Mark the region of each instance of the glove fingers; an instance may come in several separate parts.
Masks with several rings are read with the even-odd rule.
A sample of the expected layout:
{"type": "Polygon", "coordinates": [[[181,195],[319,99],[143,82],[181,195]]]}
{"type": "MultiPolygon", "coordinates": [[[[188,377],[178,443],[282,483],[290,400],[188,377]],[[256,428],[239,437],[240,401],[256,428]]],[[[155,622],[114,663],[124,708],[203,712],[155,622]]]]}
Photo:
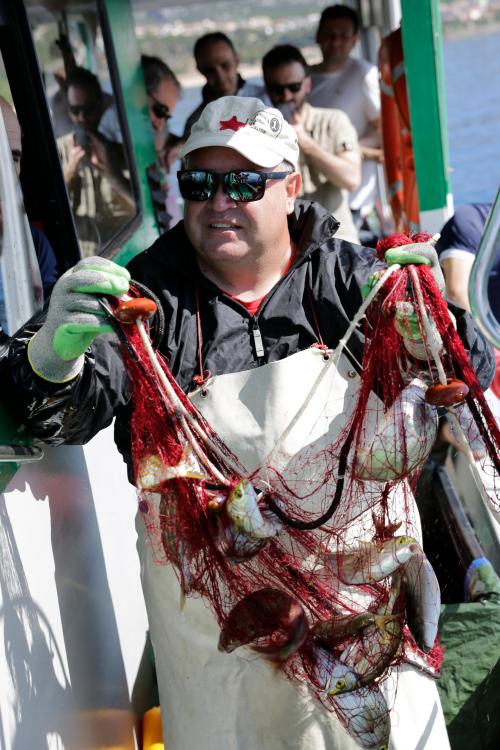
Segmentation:
{"type": "Polygon", "coordinates": [[[100,256],[91,256],[81,260],[73,267],[72,272],[74,273],[80,270],[90,269],[107,272],[116,276],[121,276],[129,281],[130,281],[130,274],[125,268],[107,259],[100,256]]]}
{"type": "Polygon", "coordinates": [[[100,304],[99,298],[93,295],[89,295],[84,293],[78,293],[74,292],[67,295],[64,302],[64,309],[66,314],[71,313],[78,316],[81,313],[92,314],[101,318],[107,317],[107,313],[100,304]]]}

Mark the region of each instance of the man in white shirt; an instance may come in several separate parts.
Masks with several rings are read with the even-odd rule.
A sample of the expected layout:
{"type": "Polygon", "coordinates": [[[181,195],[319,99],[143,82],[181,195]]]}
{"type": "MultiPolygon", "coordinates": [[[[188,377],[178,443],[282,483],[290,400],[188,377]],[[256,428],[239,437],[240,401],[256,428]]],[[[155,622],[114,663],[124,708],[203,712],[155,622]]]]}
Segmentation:
{"type": "Polygon", "coordinates": [[[321,49],[323,60],[310,68],[312,85],[309,101],[313,106],[340,109],[346,113],[354,126],[358,136],[362,159],[362,177],[360,187],[350,195],[350,207],[357,224],[368,214],[374,202],[376,186],[376,165],[382,161],[382,155],[380,133],[380,94],[377,68],[366,60],[351,57],[351,53],[359,38],[359,21],[356,12],[347,6],[333,5],[324,9],[319,22],[316,39],[321,49]]]}

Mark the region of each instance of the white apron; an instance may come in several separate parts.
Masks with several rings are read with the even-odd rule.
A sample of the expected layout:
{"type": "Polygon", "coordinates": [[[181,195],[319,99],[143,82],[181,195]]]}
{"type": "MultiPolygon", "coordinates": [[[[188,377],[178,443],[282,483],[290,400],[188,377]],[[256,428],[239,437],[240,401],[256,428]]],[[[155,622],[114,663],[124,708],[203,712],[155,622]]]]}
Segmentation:
{"type": "MultiPolygon", "coordinates": [[[[172,567],[154,563],[143,521],[139,516],[137,527],[144,593],[155,655],[166,750],[354,750],[360,746],[346,733],[334,715],[319,707],[306,685],[290,682],[249,649],[241,648],[228,655],[217,650],[219,631],[216,621],[201,598],[188,598],[180,611],[180,587],[172,567]]],[[[279,441],[280,451],[271,463],[299,487],[308,450],[314,455],[342,430],[356,403],[359,377],[343,354],[335,366],[320,350],[311,348],[285,359],[248,371],[218,376],[209,382],[205,397],[198,390],[191,399],[249,472],[264,464],[279,441]],[[306,408],[287,433],[290,423],[309,396],[306,408]],[[294,474],[294,456],[300,453],[300,457],[294,474]]],[[[387,697],[393,708],[390,750],[447,750],[449,744],[435,681],[406,665],[398,670],[397,694],[387,697]]],[[[343,526],[351,515],[356,538],[374,536],[370,512],[339,507],[343,526]]],[[[418,513],[410,509],[410,519],[397,507],[399,498],[390,496],[391,520],[405,520],[400,532],[420,537],[418,513]]],[[[318,486],[318,493],[332,493],[332,487],[318,486]]],[[[395,675],[386,681],[389,690],[396,685],[395,675]]]]}

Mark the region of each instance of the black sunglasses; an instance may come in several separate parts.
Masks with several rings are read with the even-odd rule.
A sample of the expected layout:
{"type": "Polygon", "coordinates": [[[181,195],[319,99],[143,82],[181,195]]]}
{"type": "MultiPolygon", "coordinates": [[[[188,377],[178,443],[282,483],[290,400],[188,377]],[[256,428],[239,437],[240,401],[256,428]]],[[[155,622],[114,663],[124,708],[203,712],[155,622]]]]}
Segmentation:
{"type": "Polygon", "coordinates": [[[267,85],[267,89],[269,93],[278,96],[282,96],[287,90],[293,93],[298,93],[303,85],[305,78],[301,81],[282,85],[280,84],[273,84],[267,85]]]}
{"type": "Polygon", "coordinates": [[[97,101],[96,103],[91,103],[83,105],[69,105],[69,109],[70,113],[76,116],[81,113],[84,115],[90,115],[96,112],[98,105],[97,101]]]}
{"type": "Polygon", "coordinates": [[[222,182],[222,191],[234,201],[241,202],[248,202],[260,200],[264,196],[267,180],[281,180],[289,176],[290,172],[260,172],[244,170],[235,170],[224,173],[218,173],[207,170],[179,170],[177,174],[181,196],[186,200],[202,202],[213,198],[217,191],[218,185],[222,182]]]}
{"type": "Polygon", "coordinates": [[[171,118],[171,114],[168,106],[163,104],[157,100],[154,96],[150,94],[151,98],[153,102],[151,106],[151,109],[156,117],[160,119],[164,119],[167,120],[171,118]]]}

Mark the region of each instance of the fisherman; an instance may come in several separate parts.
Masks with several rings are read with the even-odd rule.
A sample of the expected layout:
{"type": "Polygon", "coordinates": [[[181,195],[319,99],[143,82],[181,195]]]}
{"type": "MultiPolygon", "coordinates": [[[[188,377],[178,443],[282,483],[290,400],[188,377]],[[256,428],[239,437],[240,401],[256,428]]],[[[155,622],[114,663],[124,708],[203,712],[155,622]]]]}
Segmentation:
{"type": "MultiPolygon", "coordinates": [[[[207,105],[183,148],[179,185],[186,204],[184,219],[128,265],[131,276],[154,291],[165,314],[164,336],[159,346],[178,384],[250,473],[263,460],[303,401],[304,392],[326,364],[319,340],[332,350],[338,345],[362,301],[361,289],[379,265],[371,250],[334,238],[338,222],[317,204],[296,199],[301,186],[296,133],[278,111],[253,98],[223,97],[207,105]]],[[[155,654],[166,745],[170,750],[197,748],[268,750],[291,747],[301,750],[354,750],[360,746],[346,734],[333,714],[318,706],[305,684],[298,686],[276,674],[268,664],[242,649],[230,655],[217,652],[218,625],[200,597],[187,597],[183,611],[179,610],[179,582],[172,567],[155,564],[144,524],[139,516],[138,529],[143,586],[155,654]]],[[[20,407],[32,436],[52,444],[87,441],[115,417],[115,439],[132,475],[129,386],[115,339],[101,334],[113,332],[99,301],[101,295],[122,295],[129,289],[130,273],[105,258],[85,258],[57,282],[44,324],[30,323],[13,340],[10,351],[10,396],[20,407]]],[[[404,750],[428,736],[427,749],[444,750],[449,747],[434,680],[407,665],[400,668],[391,748],[404,750]],[[418,696],[410,710],[407,693],[418,696]]],[[[464,311],[456,310],[457,325],[485,387],[492,375],[492,358],[464,311]]],[[[355,393],[363,344],[361,332],[349,338],[349,353],[338,360],[335,378],[355,393]]],[[[334,392],[323,410],[328,423],[343,419],[344,399],[334,392]]],[[[287,445],[293,456],[302,445],[287,445]]],[[[430,253],[432,268],[437,271],[437,258],[430,253]]],[[[318,407],[311,398],[308,410],[318,407]]]]}

